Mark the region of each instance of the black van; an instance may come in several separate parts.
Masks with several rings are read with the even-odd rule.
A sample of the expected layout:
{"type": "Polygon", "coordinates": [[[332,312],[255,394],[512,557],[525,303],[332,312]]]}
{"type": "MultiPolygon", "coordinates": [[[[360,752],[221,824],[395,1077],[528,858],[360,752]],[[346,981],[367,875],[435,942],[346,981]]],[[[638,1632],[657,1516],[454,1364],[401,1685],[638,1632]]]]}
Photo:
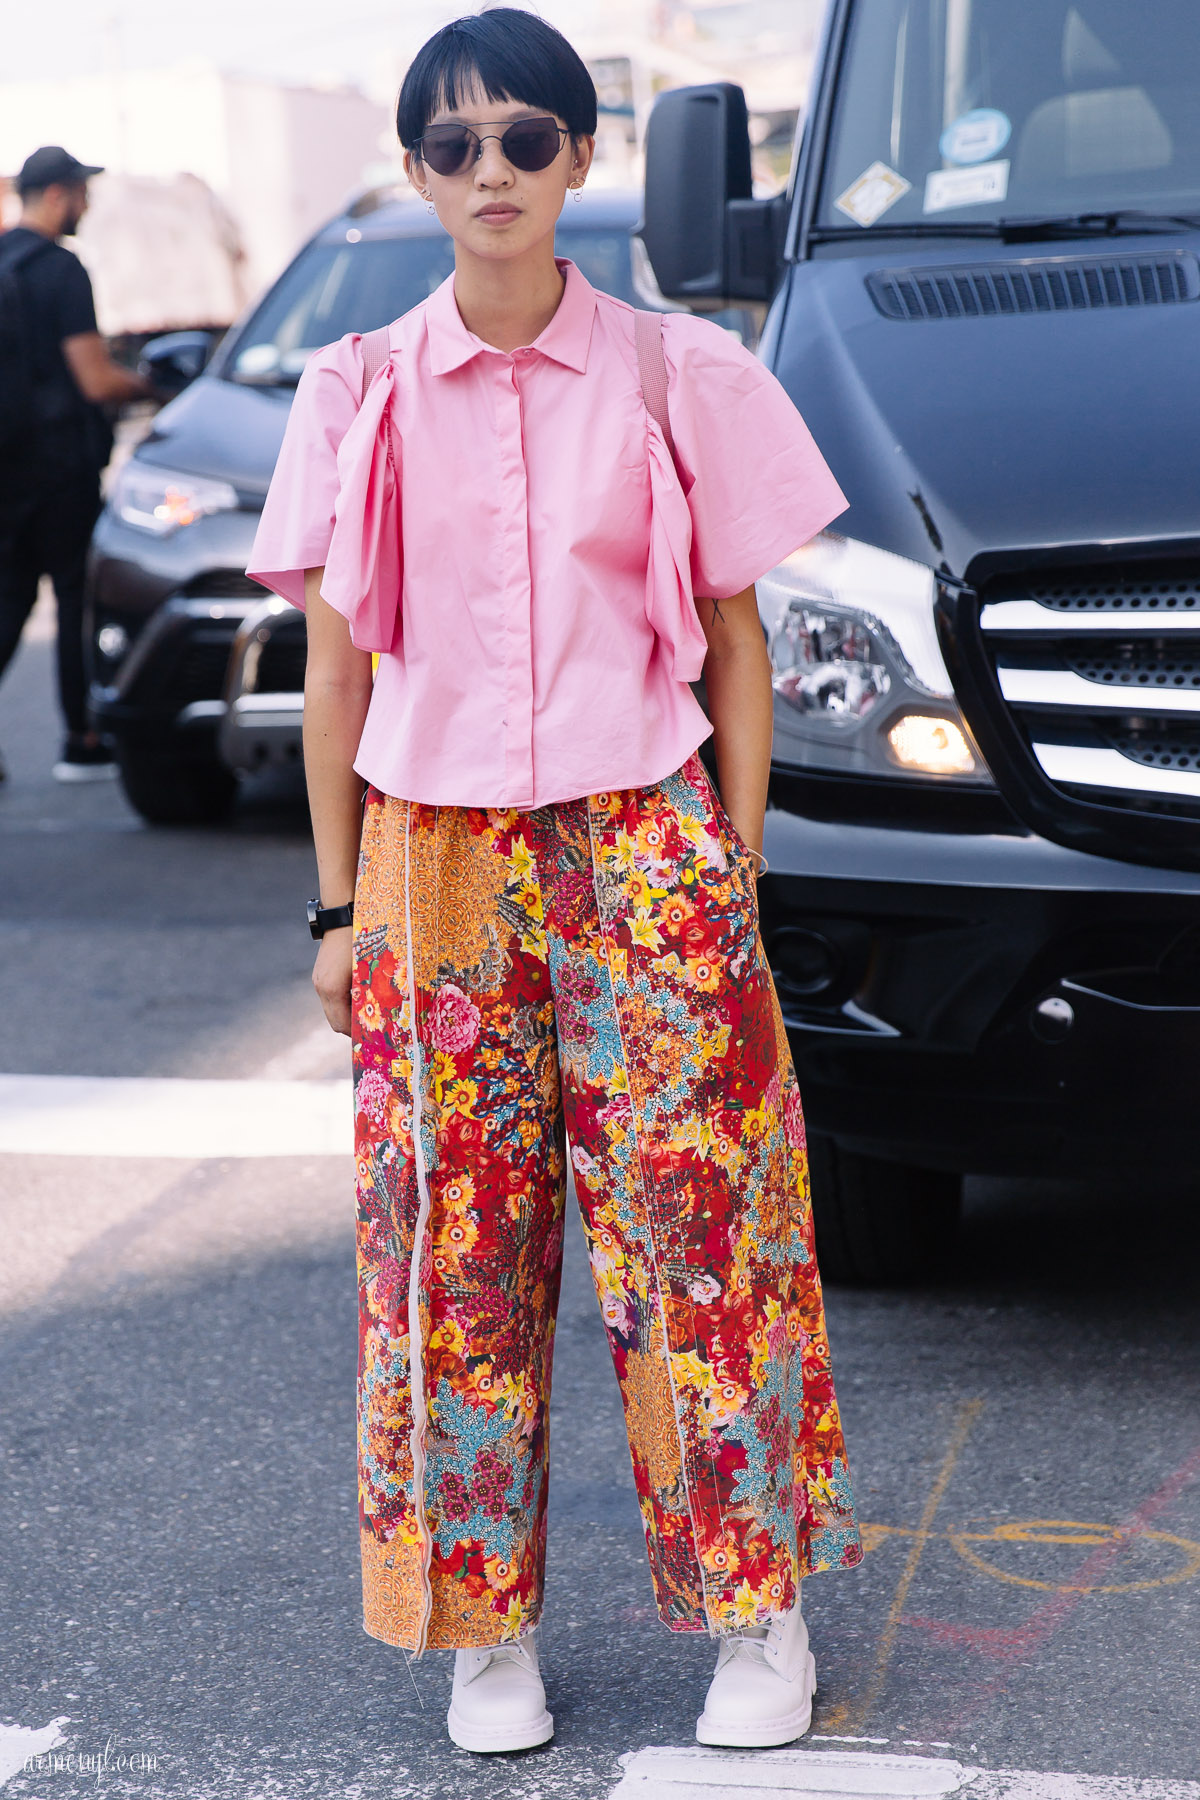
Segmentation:
{"type": "Polygon", "coordinates": [[[1138,1186],[1197,1164],[1200,982],[1200,31],[1191,0],[832,0],[788,190],[770,201],[752,198],[745,99],[726,84],[668,92],[657,100],[648,131],[643,240],[662,291],[695,307],[770,301],[759,351],[803,412],[851,503],[836,527],[758,584],[777,701],[762,920],[806,1100],[822,1264],[832,1276],[878,1280],[921,1271],[954,1229],[963,1172],[1067,1176],[1121,1170],[1138,1186]]]}

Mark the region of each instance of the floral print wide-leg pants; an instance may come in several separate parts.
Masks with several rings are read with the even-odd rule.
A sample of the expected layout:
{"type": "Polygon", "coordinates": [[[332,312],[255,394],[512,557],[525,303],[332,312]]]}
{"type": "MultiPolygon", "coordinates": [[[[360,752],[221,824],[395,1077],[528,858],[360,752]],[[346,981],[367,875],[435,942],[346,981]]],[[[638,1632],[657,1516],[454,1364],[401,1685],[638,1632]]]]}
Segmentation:
{"type": "Polygon", "coordinates": [[[541,1611],[546,1537],[548,1410],[569,1143],[591,1266],[619,1382],[659,1615],[671,1629],[730,1632],[789,1609],[802,1575],[861,1561],[814,1254],[801,1100],[758,928],[754,873],[697,755],[657,785],[519,812],[412,804],[368,789],[355,907],[354,1029],[359,1297],[358,1453],[364,1620],[367,1633],[408,1650],[497,1643],[532,1629],[541,1611]]]}

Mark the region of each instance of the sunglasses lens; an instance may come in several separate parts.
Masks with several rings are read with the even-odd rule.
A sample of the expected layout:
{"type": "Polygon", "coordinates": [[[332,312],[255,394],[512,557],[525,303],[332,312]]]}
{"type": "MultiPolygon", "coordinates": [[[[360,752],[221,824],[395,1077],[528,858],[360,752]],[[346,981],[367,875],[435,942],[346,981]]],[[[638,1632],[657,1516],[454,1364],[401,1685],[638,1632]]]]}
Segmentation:
{"type": "Polygon", "coordinates": [[[451,176],[462,172],[475,153],[476,141],[473,134],[460,127],[436,127],[425,133],[421,140],[421,160],[436,173],[443,176],[451,176]]]}
{"type": "Polygon", "coordinates": [[[557,157],[561,144],[560,130],[551,118],[516,122],[503,133],[502,146],[504,155],[513,166],[525,172],[536,172],[546,169],[557,157]]]}

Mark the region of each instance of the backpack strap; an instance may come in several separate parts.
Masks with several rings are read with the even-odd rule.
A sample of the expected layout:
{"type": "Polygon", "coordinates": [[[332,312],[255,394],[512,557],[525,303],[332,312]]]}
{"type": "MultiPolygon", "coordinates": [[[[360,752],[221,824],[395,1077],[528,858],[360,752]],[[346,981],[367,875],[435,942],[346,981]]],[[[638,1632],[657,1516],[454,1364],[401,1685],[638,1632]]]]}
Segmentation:
{"type": "Polygon", "coordinates": [[[660,426],[673,463],[677,466],[675,446],[670,422],[668,400],[668,380],[663,341],[663,314],[639,309],[634,314],[636,348],[641,386],[646,409],[660,426]]]}
{"type": "Polygon", "coordinates": [[[360,404],[365,400],[368,389],[375,375],[382,369],[390,354],[390,328],[386,325],[361,335],[361,347],[363,358],[363,374],[360,404]]]}

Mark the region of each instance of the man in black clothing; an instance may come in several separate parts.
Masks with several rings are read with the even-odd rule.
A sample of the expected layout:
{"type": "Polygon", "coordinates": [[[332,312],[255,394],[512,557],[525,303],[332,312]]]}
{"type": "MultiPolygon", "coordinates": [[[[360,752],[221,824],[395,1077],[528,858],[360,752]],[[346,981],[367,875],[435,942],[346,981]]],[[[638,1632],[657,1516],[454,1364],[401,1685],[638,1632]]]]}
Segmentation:
{"type": "Polygon", "coordinates": [[[113,774],[110,752],[87,724],[83,630],[83,596],[86,553],[100,505],[100,476],[112,449],[112,432],[103,405],[149,396],[150,385],[114,362],[98,332],[90,280],[80,261],[57,240],[74,234],[87,205],[87,179],[101,170],[81,163],[59,146],[45,146],[28,157],[15,181],[23,208],[18,225],[0,237],[0,280],[5,303],[2,357],[14,367],[0,367],[0,382],[13,395],[21,388],[21,416],[9,419],[0,457],[0,675],[13,657],[43,573],[51,577],[56,597],[59,696],[68,734],[54,776],[72,782],[113,774]]]}

